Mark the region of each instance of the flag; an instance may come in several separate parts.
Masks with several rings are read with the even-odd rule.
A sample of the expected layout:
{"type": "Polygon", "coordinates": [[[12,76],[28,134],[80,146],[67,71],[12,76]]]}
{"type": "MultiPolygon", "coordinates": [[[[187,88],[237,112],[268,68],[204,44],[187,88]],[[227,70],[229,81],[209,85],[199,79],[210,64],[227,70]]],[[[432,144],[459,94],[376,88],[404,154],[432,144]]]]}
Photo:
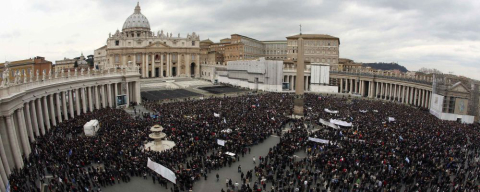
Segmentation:
{"type": "Polygon", "coordinates": [[[408,157],[407,156],[405,160],[408,162],[406,163],[410,163],[410,161],[408,157]]]}
{"type": "Polygon", "coordinates": [[[225,146],[225,141],[220,139],[217,139],[217,144],[223,146],[225,146]]]}
{"type": "Polygon", "coordinates": [[[214,113],[214,117],[220,117],[220,114],[214,113]]]}
{"type": "Polygon", "coordinates": [[[227,123],[225,117],[224,118],[224,123],[226,124],[227,123]]]}

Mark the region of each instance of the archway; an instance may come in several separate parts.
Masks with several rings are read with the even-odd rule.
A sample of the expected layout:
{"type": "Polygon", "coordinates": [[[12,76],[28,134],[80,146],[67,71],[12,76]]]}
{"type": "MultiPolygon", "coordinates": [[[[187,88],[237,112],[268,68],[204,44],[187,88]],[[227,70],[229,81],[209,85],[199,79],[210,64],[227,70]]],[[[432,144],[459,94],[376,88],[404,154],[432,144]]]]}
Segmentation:
{"type": "Polygon", "coordinates": [[[190,66],[190,77],[195,77],[195,69],[196,65],[193,61],[190,66]]]}

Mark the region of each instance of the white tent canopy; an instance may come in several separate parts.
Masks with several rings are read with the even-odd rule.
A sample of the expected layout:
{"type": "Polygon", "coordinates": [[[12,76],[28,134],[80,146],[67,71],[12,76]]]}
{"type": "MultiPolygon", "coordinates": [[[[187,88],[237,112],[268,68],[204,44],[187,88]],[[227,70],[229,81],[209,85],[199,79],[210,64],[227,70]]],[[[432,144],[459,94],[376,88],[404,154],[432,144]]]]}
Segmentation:
{"type": "Polygon", "coordinates": [[[100,129],[99,122],[98,120],[91,120],[85,124],[84,127],[84,132],[86,136],[95,136],[97,131],[100,129]]]}

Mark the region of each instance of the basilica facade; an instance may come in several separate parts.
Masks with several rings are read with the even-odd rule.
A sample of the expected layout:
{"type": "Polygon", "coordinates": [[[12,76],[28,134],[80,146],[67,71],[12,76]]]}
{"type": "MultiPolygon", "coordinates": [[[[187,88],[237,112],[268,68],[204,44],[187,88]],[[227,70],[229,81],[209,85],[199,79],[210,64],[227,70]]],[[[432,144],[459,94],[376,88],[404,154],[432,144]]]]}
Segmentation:
{"type": "Polygon", "coordinates": [[[200,77],[200,37],[194,32],[184,37],[180,37],[180,34],[175,36],[171,33],[161,31],[155,32],[151,31],[150,25],[148,20],[142,13],[138,3],[132,15],[129,16],[124,23],[122,31],[117,30],[114,34],[110,34],[105,45],[94,51],[95,66],[101,69],[120,67],[131,62],[139,66],[139,71],[142,78],[167,77],[200,77]]]}

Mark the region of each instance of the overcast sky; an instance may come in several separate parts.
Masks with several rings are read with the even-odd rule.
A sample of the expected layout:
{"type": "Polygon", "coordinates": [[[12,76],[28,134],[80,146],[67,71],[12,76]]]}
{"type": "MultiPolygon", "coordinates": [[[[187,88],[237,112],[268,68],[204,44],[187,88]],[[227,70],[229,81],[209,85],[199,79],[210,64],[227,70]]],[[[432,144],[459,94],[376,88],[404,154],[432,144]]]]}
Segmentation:
{"type": "MultiPolygon", "coordinates": [[[[141,0],[140,4],[142,13],[147,17],[153,31],[161,30],[185,37],[187,33],[196,32],[203,39],[209,38],[216,42],[235,33],[261,40],[285,40],[285,37],[299,33],[299,23],[304,33],[327,34],[339,37],[341,41],[339,57],[352,59],[358,62],[397,62],[411,70],[417,70],[422,67],[436,68],[445,73],[451,72],[480,80],[480,0],[409,0],[395,1],[371,0],[367,1],[275,0],[228,0],[224,1],[208,0],[183,0],[167,1],[141,0]]],[[[121,29],[126,18],[132,14],[137,1],[125,0],[2,0],[0,4],[0,62],[24,59],[34,56],[43,56],[52,61],[79,56],[82,51],[86,55],[93,54],[93,50],[105,45],[108,34],[121,29]]]]}

